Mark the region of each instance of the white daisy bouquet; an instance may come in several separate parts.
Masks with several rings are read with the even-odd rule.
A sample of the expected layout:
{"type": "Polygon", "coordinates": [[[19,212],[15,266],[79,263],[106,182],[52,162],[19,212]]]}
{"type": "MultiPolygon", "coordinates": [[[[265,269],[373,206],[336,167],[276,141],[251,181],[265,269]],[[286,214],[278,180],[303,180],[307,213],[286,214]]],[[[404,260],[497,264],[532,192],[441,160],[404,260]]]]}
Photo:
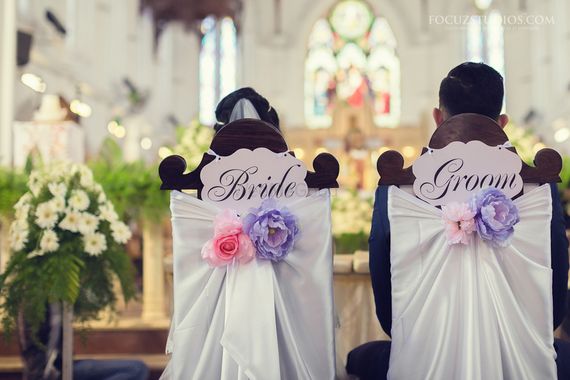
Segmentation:
{"type": "Polygon", "coordinates": [[[214,134],[213,128],[206,126],[195,120],[191,122],[189,126],[184,126],[178,127],[176,132],[177,138],[177,143],[169,152],[169,154],[176,154],[182,156],[187,161],[187,165],[189,170],[196,168],[201,161],[203,153],[204,153],[208,150],[214,134]]]}
{"type": "Polygon", "coordinates": [[[368,239],[370,232],[373,209],[373,200],[371,195],[367,193],[354,190],[338,190],[332,198],[332,210],[331,214],[333,235],[337,253],[352,253],[358,250],[368,250],[368,239]]]}
{"type": "Polygon", "coordinates": [[[536,153],[535,149],[539,146],[541,146],[539,136],[529,129],[514,125],[513,123],[510,123],[505,126],[504,130],[513,146],[516,148],[517,152],[526,163],[533,165],[534,157],[536,153]]]}
{"type": "Polygon", "coordinates": [[[44,319],[47,305],[53,302],[63,302],[73,305],[75,317],[82,322],[94,318],[102,309],[115,306],[116,296],[113,289],[113,280],[115,276],[120,280],[125,301],[134,296],[133,272],[129,258],[124,251],[124,245],[131,237],[130,229],[119,218],[100,185],[95,182],[91,171],[84,165],[61,163],[31,172],[28,183],[29,190],[15,203],[15,218],[10,229],[10,243],[13,253],[5,271],[0,277],[0,307],[3,311],[3,324],[6,331],[12,329],[19,313],[22,312],[31,329],[38,328],[44,319]]]}

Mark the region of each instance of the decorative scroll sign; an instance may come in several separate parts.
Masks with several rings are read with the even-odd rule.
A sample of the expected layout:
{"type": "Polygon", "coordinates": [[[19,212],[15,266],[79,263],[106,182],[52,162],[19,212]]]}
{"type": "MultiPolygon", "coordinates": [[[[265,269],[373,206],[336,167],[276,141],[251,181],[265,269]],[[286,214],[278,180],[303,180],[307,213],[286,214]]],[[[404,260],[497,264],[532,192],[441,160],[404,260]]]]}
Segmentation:
{"type": "Polygon", "coordinates": [[[258,148],[254,150],[240,149],[225,157],[218,157],[202,169],[200,179],[204,185],[201,194],[203,200],[217,205],[224,208],[230,208],[242,213],[253,207],[257,207],[264,199],[275,198],[282,204],[286,204],[296,199],[307,197],[308,187],[305,181],[307,170],[305,164],[289,153],[275,153],[265,148],[258,148]]]}
{"type": "Polygon", "coordinates": [[[523,180],[520,174],[522,163],[518,155],[502,146],[490,146],[475,140],[467,143],[456,141],[449,144],[441,149],[429,151],[418,158],[412,167],[415,178],[413,189],[416,196],[434,206],[439,206],[454,202],[464,202],[470,199],[472,193],[482,188],[495,187],[504,192],[511,199],[523,190],[523,180]]]}

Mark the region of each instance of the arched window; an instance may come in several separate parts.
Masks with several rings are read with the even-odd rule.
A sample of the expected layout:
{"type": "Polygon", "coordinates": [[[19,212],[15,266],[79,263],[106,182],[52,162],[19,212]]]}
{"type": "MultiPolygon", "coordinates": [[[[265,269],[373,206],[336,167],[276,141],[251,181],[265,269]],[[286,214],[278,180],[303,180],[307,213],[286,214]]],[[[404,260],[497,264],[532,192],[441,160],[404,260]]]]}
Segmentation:
{"type": "Polygon", "coordinates": [[[368,107],[373,111],[375,125],[383,127],[390,127],[398,124],[400,117],[400,62],[396,52],[396,41],[389,25],[384,18],[374,16],[369,5],[360,0],[342,0],[334,7],[326,18],[319,19],[315,24],[309,37],[307,57],[305,63],[305,117],[307,125],[312,128],[325,128],[331,126],[333,109],[338,102],[345,102],[353,107],[368,107]]]}
{"type": "Polygon", "coordinates": [[[201,43],[199,69],[200,92],[199,97],[199,113],[200,121],[206,125],[212,125],[216,122],[214,110],[219,100],[236,88],[236,73],[237,45],[236,30],[232,19],[228,17],[218,20],[211,16],[209,16],[202,21],[201,28],[202,36],[201,43]]]}
{"type": "Polygon", "coordinates": [[[501,13],[499,10],[491,8],[492,0],[475,0],[475,5],[479,17],[472,17],[468,25],[466,47],[466,56],[469,61],[479,62],[483,62],[489,65],[499,72],[504,77],[505,73],[504,50],[504,33],[501,13]]]}

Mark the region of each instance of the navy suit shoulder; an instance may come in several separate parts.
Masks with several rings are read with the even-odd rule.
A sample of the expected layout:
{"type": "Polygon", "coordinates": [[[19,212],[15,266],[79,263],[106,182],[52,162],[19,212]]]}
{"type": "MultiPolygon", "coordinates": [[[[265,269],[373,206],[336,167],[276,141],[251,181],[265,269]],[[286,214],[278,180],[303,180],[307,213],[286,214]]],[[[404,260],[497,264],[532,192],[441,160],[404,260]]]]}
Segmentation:
{"type": "Polygon", "coordinates": [[[568,240],[566,234],[564,215],[560,198],[556,184],[550,183],[552,203],[551,236],[551,267],[553,272],[552,276],[553,308],[554,326],[555,330],[562,322],[565,316],[566,296],[568,285],[568,271],[569,267],[568,256],[568,240]]]}
{"type": "Polygon", "coordinates": [[[369,241],[369,261],[371,280],[376,308],[376,314],[384,331],[387,335],[391,336],[392,311],[391,298],[390,246],[390,228],[387,209],[388,195],[389,186],[381,185],[376,190],[371,230],[369,241]]]}

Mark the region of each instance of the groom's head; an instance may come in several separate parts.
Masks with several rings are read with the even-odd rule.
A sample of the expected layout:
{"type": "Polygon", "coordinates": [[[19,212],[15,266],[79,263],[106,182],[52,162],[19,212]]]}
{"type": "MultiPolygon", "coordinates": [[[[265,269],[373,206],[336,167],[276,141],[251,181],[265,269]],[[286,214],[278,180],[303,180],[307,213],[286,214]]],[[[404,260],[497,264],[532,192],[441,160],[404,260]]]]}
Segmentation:
{"type": "Polygon", "coordinates": [[[433,116],[437,126],[441,125],[446,119],[452,116],[463,113],[475,113],[490,117],[494,120],[503,128],[508,122],[508,116],[501,113],[504,93],[503,80],[502,76],[495,70],[491,67],[483,63],[466,62],[454,67],[441,82],[439,93],[439,108],[434,108],[433,112],[433,116]]]}

